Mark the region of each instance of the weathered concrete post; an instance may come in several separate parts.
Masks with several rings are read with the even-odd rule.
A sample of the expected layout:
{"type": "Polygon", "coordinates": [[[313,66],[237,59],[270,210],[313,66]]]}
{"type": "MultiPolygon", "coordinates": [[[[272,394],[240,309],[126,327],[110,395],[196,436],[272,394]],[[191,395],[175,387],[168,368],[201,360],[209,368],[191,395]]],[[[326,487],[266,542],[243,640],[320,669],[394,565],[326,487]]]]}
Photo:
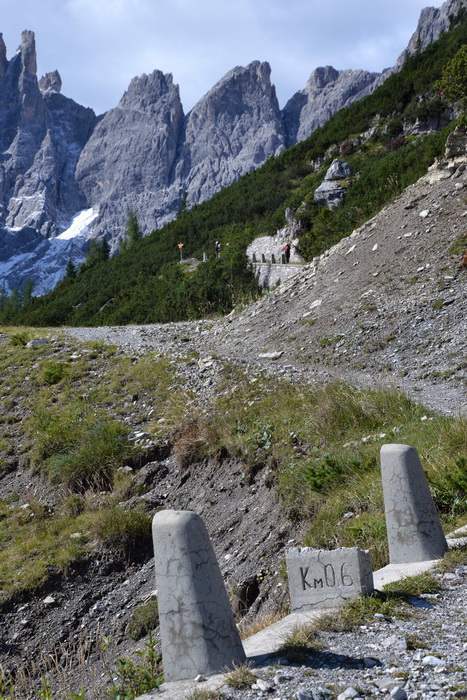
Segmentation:
{"type": "Polygon", "coordinates": [[[244,661],[245,656],[223,580],[207,530],[201,518],[195,512],[167,510],[158,512],[154,517],[152,529],[153,537],[164,675],[166,682],[194,678],[199,674],[210,675],[221,672],[225,668],[244,661]]]}
{"type": "Polygon", "coordinates": [[[381,447],[381,465],[390,563],[404,563],[434,560],[442,557],[448,549],[446,541],[417,451],[410,446],[398,444],[388,444],[381,447]]]}
{"type": "Polygon", "coordinates": [[[262,253],[261,256],[261,262],[264,263],[266,262],[266,258],[264,253],[262,253]]]}
{"type": "Polygon", "coordinates": [[[341,548],[331,551],[297,547],[286,550],[286,559],[292,612],[337,607],[357,598],[362,595],[370,595],[374,590],[371,558],[368,551],[357,548],[341,548]]]}
{"type": "Polygon", "coordinates": [[[274,253],[271,253],[271,262],[272,264],[276,264],[276,261],[274,253]]]}

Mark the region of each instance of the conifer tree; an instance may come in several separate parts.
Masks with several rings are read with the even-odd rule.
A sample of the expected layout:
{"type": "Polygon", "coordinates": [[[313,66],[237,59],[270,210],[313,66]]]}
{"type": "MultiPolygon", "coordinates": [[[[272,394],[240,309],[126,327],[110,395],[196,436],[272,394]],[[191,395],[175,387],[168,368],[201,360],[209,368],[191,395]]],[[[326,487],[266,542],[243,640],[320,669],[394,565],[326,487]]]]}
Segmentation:
{"type": "Polygon", "coordinates": [[[66,268],[66,272],[65,277],[66,279],[71,280],[75,278],[76,276],[76,268],[71,258],[68,261],[66,268]]]}
{"type": "Polygon", "coordinates": [[[141,231],[136,213],[133,209],[129,209],[127,214],[126,233],[126,238],[131,244],[142,239],[143,236],[141,231]]]}
{"type": "Polygon", "coordinates": [[[460,123],[464,128],[467,126],[467,46],[465,43],[452,59],[448,62],[443,70],[441,79],[436,83],[436,87],[440,94],[446,99],[452,102],[458,102],[462,111],[460,123]]]}

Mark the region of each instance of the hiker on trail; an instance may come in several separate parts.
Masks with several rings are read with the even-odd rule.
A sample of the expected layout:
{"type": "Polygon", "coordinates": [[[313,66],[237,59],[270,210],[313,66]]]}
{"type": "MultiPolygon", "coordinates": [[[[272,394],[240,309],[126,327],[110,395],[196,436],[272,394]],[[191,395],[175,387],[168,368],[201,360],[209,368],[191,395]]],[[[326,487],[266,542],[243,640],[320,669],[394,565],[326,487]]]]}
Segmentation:
{"type": "Polygon", "coordinates": [[[287,243],[284,249],[285,253],[285,257],[286,263],[289,263],[290,259],[291,247],[289,243],[287,243]]]}
{"type": "Polygon", "coordinates": [[[220,256],[221,247],[221,243],[218,241],[216,241],[215,244],[215,253],[217,258],[221,257],[220,256]]]}

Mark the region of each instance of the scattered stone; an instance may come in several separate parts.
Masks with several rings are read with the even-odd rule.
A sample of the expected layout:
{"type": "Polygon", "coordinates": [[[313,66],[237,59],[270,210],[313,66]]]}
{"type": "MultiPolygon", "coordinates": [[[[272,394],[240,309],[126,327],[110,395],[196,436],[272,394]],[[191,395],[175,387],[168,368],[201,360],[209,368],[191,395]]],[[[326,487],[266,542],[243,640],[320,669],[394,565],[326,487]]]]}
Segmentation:
{"type": "Polygon", "coordinates": [[[441,659],[438,657],[432,655],[428,655],[424,657],[423,656],[422,663],[424,666],[444,666],[445,662],[441,659]]]}
{"type": "Polygon", "coordinates": [[[48,344],[50,340],[46,339],[36,339],[28,342],[25,347],[29,348],[48,344]]]}
{"type": "Polygon", "coordinates": [[[390,697],[394,700],[405,700],[407,699],[407,695],[404,689],[399,686],[396,686],[390,690],[390,697]]]}
{"type": "Polygon", "coordinates": [[[276,360],[281,358],[284,353],[282,352],[284,351],[275,351],[277,352],[262,353],[258,355],[258,359],[263,359],[276,360]]]}
{"type": "Polygon", "coordinates": [[[359,697],[359,693],[356,689],[352,687],[348,687],[343,693],[341,693],[337,696],[337,700],[346,700],[350,699],[357,698],[359,697]]]}
{"type": "Polygon", "coordinates": [[[391,648],[392,650],[403,651],[407,650],[407,642],[405,638],[400,636],[395,635],[391,635],[382,641],[382,645],[387,648],[391,648]]]}
{"type": "Polygon", "coordinates": [[[255,684],[260,691],[265,692],[271,692],[274,688],[274,687],[273,683],[271,683],[261,678],[258,678],[255,682],[255,684]]]}
{"type": "Polygon", "coordinates": [[[49,606],[54,605],[56,604],[56,600],[52,596],[48,596],[42,600],[43,604],[49,606]]]}

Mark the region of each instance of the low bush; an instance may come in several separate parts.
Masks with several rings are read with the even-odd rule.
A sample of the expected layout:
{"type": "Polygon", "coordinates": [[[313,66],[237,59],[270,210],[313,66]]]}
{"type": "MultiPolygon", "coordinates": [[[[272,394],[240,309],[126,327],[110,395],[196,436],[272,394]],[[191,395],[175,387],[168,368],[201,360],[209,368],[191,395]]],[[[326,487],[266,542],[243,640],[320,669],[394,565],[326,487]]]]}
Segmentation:
{"type": "Polygon", "coordinates": [[[62,380],[65,375],[66,369],[66,364],[62,362],[55,362],[49,361],[42,366],[41,378],[44,383],[49,385],[53,385],[58,383],[62,380]]]}
{"type": "Polygon", "coordinates": [[[67,452],[60,452],[52,455],[45,460],[42,466],[42,470],[54,482],[63,484],[71,490],[82,492],[88,489],[106,490],[111,486],[116,468],[123,465],[132,454],[132,447],[128,440],[129,431],[127,427],[120,423],[113,421],[100,419],[93,423],[86,425],[76,441],[67,452]]]}
{"type": "Polygon", "coordinates": [[[132,559],[148,550],[152,546],[151,529],[151,516],[141,508],[126,511],[119,505],[96,511],[91,524],[91,531],[100,546],[108,549],[132,559]]]}
{"type": "Polygon", "coordinates": [[[129,638],[135,641],[137,641],[152,631],[158,626],[159,622],[158,604],[157,600],[151,600],[146,604],[139,607],[135,610],[127,626],[126,632],[129,638]]]}

